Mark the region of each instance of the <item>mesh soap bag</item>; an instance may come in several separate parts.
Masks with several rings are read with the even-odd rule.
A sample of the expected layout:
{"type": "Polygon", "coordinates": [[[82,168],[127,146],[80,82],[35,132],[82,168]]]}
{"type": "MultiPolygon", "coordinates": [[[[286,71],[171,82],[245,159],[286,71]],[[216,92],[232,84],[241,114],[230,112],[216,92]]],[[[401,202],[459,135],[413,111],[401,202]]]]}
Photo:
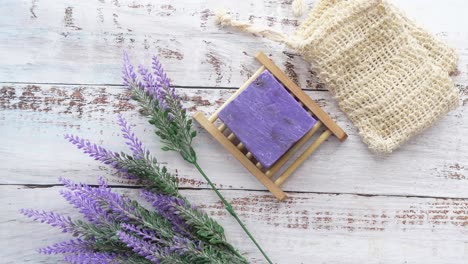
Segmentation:
{"type": "Polygon", "coordinates": [[[383,0],[320,0],[313,8],[306,19],[291,37],[268,28],[256,27],[250,24],[233,20],[225,13],[218,14],[217,21],[221,26],[231,26],[243,31],[255,33],[273,40],[283,42],[300,54],[310,63],[313,72],[317,73],[319,80],[325,84],[337,100],[340,108],[349,118],[358,129],[363,141],[375,152],[390,153],[414,135],[428,127],[459,104],[459,93],[448,74],[456,70],[457,56],[454,50],[448,47],[417,26],[393,6],[383,0]]]}

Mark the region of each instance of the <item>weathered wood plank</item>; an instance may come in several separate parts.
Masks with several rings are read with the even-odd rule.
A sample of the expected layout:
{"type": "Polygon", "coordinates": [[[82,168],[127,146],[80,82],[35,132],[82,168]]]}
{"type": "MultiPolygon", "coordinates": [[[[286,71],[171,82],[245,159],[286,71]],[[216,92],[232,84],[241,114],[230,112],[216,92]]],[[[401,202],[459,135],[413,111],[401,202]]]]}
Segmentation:
{"type": "MultiPolygon", "coordinates": [[[[260,50],[271,55],[274,61],[294,80],[303,88],[322,89],[311,75],[306,62],[286,49],[282,45],[248,35],[219,29],[214,23],[214,10],[224,7],[232,11],[236,18],[261,25],[266,25],[290,34],[300,22],[292,16],[291,0],[235,1],[206,0],[202,1],[183,0],[175,1],[165,0],[156,2],[144,0],[96,1],[56,1],[52,0],[30,1],[4,0],[0,9],[0,59],[0,81],[11,82],[120,84],[121,53],[126,49],[137,62],[148,62],[152,54],[159,55],[175,85],[196,86],[239,86],[258,66],[252,58],[260,50]]],[[[429,4],[423,0],[412,1],[392,0],[426,28],[460,51],[460,79],[468,82],[468,54],[465,49],[468,44],[467,17],[464,13],[467,3],[462,0],[452,0],[448,5],[444,0],[429,4]]],[[[314,1],[310,0],[308,4],[312,6],[314,1]]]]}
{"type": "MultiPolygon", "coordinates": [[[[292,32],[299,22],[291,14],[291,0],[235,1],[146,0],[20,1],[3,0],[0,9],[0,111],[0,185],[0,203],[4,205],[0,218],[0,258],[2,263],[57,263],[58,258],[38,255],[34,250],[66,237],[47,226],[30,222],[18,214],[19,208],[30,207],[41,208],[76,214],[58,195],[59,187],[48,188],[43,184],[56,184],[58,175],[94,184],[97,175],[110,175],[111,171],[83,155],[61,137],[66,133],[78,134],[117,151],[126,149],[114,118],[120,112],[135,125],[135,130],[149,148],[174,169],[177,165],[181,186],[191,188],[207,187],[193,168],[189,167],[175,153],[162,153],[151,128],[140,115],[121,86],[15,85],[7,82],[41,83],[120,84],[121,52],[127,49],[136,62],[149,62],[149,56],[155,53],[160,57],[174,83],[179,86],[238,87],[259,66],[252,57],[260,50],[264,51],[303,88],[318,90],[324,89],[310,73],[306,62],[279,44],[251,36],[218,29],[213,23],[214,10],[221,7],[232,10],[235,17],[286,32],[292,32]],[[26,188],[24,184],[37,185],[42,188],[26,188]]],[[[261,185],[227,153],[203,132],[195,139],[200,162],[212,179],[216,182],[276,263],[464,263],[468,254],[467,239],[468,213],[468,149],[466,105],[468,101],[468,18],[465,14],[468,2],[461,0],[427,2],[423,0],[391,0],[419,23],[460,52],[459,70],[454,79],[463,94],[463,106],[390,156],[377,156],[368,152],[346,117],[339,111],[327,92],[308,92],[349,134],[349,139],[341,144],[331,138],[292,177],[284,186],[290,198],[280,204],[266,191],[248,191],[244,189],[264,190],[261,185]],[[445,199],[385,196],[393,195],[461,197],[466,199],[445,199]]],[[[210,190],[185,190],[185,194],[224,224],[230,240],[254,263],[261,263],[262,259],[210,190]]],[[[227,89],[179,89],[189,109],[211,113],[235,91],[227,89]]],[[[135,198],[136,190],[119,189],[135,198]]],[[[111,183],[121,183],[113,176],[111,183]]]]}
{"type": "MultiPolygon", "coordinates": [[[[123,87],[112,86],[4,85],[0,90],[0,169],[3,173],[0,184],[55,184],[57,177],[62,175],[85,182],[96,182],[94,176],[111,173],[108,169],[82,154],[62,138],[63,134],[70,133],[82,136],[116,151],[126,150],[116,122],[116,113],[122,113],[135,127],[136,132],[147,146],[164,162],[169,163],[171,168],[177,168],[183,187],[207,187],[193,167],[186,165],[177,154],[159,151],[160,146],[151,126],[139,114],[123,87]]],[[[336,106],[328,92],[308,91],[308,95],[315,99],[349,135],[349,139],[341,143],[333,137],[324,143],[314,155],[307,160],[283,187],[287,191],[306,191],[340,193],[386,194],[452,197],[466,198],[468,191],[468,139],[466,135],[468,120],[466,104],[452,112],[433,127],[409,142],[390,156],[378,156],[369,152],[354,128],[336,106]]],[[[200,129],[200,133],[194,142],[201,165],[219,187],[264,190],[262,186],[231,156],[207,134],[200,129]]],[[[231,89],[177,89],[186,102],[186,106],[191,111],[199,110],[208,115],[214,112],[235,90],[231,89]]],[[[468,87],[461,87],[466,102],[468,87]]]]}
{"type": "MultiPolygon", "coordinates": [[[[468,252],[468,200],[394,197],[318,194],[298,194],[292,193],[286,202],[280,203],[267,192],[222,191],[275,263],[465,263],[468,252]]],[[[63,200],[57,192],[62,187],[28,189],[23,187],[4,186],[0,188],[0,203],[4,205],[0,219],[1,248],[0,257],[3,263],[56,263],[59,258],[37,255],[36,249],[69,237],[44,224],[35,223],[17,213],[20,208],[37,208],[57,211],[67,215],[77,215],[76,211],[63,200]]],[[[262,258],[230,216],[226,212],[213,193],[207,190],[184,191],[185,195],[224,225],[229,240],[240,249],[242,253],[254,263],[263,263],[262,258]]],[[[137,190],[119,190],[135,198],[137,190]]]]}

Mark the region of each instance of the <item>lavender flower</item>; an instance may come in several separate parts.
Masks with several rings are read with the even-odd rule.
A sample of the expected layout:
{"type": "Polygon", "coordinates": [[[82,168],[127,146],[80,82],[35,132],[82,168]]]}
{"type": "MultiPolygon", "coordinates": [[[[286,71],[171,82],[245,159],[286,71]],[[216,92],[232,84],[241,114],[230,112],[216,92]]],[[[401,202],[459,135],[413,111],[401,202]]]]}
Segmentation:
{"type": "Polygon", "coordinates": [[[154,243],[164,244],[164,240],[161,240],[154,230],[150,230],[142,228],[137,227],[137,226],[132,224],[122,223],[121,226],[123,230],[133,233],[137,235],[146,241],[148,241],[154,243]]]}
{"type": "Polygon", "coordinates": [[[137,138],[124,118],[119,115],[118,122],[124,137],[127,141],[126,143],[132,151],[132,155],[121,153],[112,152],[102,147],[92,143],[77,136],[69,135],[65,135],[65,138],[84,152],[95,159],[111,166],[116,169],[127,179],[138,179],[149,188],[168,195],[179,197],[180,195],[177,189],[177,180],[174,175],[168,172],[167,168],[159,165],[157,159],[151,156],[149,151],[144,149],[141,141],[137,138]]]}
{"type": "MultiPolygon", "coordinates": [[[[166,151],[175,151],[179,153],[184,160],[194,165],[223,203],[226,209],[235,219],[270,264],[273,263],[271,261],[233,209],[232,205],[228,202],[204,172],[197,162],[197,156],[195,151],[192,146],[192,139],[196,136],[196,132],[192,128],[192,120],[187,114],[181,103],[181,98],[176,95],[174,89],[170,87],[170,83],[158,59],[154,56],[152,61],[154,73],[153,79],[159,83],[158,88],[164,92],[164,101],[150,92],[139,81],[127,82],[129,78],[126,69],[133,69],[126,53],[124,56],[124,73],[123,77],[124,83],[133,93],[135,99],[137,100],[147,116],[149,116],[149,123],[155,126],[156,132],[164,146],[162,149],[166,151]]],[[[144,80],[149,74],[145,71],[140,71],[144,80]]],[[[137,80],[138,76],[133,79],[137,80]]]]}
{"type": "Polygon", "coordinates": [[[58,227],[64,232],[73,233],[76,229],[75,225],[70,217],[66,217],[56,213],[52,212],[42,211],[31,209],[21,209],[19,212],[26,216],[33,219],[34,221],[38,221],[42,223],[46,223],[54,227],[58,227]]]}
{"type": "MultiPolygon", "coordinates": [[[[68,190],[62,192],[64,196],[71,204],[75,205],[90,223],[87,223],[80,220],[73,221],[70,217],[65,217],[55,213],[28,209],[21,210],[22,213],[36,221],[45,222],[53,226],[59,227],[62,231],[71,233],[82,238],[52,245],[39,250],[40,253],[49,254],[66,254],[65,259],[74,263],[116,263],[118,262],[108,262],[115,256],[112,254],[100,254],[95,250],[101,250],[110,251],[116,253],[131,247],[123,241],[115,240],[120,229],[120,222],[126,222],[131,223],[135,226],[142,226],[151,231],[147,234],[153,234],[157,230],[158,238],[162,241],[166,241],[164,247],[171,243],[173,236],[170,223],[161,216],[142,207],[136,202],[112,192],[105,180],[101,178],[98,187],[93,187],[63,179],[60,180],[68,190]]],[[[119,263],[128,263],[125,261],[119,263]]]]}
{"type": "MultiPolygon", "coordinates": [[[[122,224],[122,228],[126,231],[121,234],[128,238],[132,241],[138,240],[140,246],[147,246],[144,248],[148,248],[147,243],[155,243],[159,245],[158,252],[158,256],[169,256],[173,254],[176,254],[180,256],[185,255],[191,255],[193,256],[202,255],[202,253],[197,245],[191,240],[187,238],[175,235],[170,242],[162,239],[158,239],[158,235],[153,231],[148,230],[129,224],[122,224]],[[132,238],[128,236],[133,235],[132,238]]],[[[137,248],[137,250],[141,250],[141,248],[137,248]]]]}
{"type": "Polygon", "coordinates": [[[192,230],[194,221],[198,218],[198,212],[192,210],[184,199],[162,195],[153,195],[147,191],[143,192],[143,196],[150,201],[158,209],[155,213],[143,207],[137,202],[112,192],[104,178],[99,178],[99,186],[94,187],[64,179],[59,179],[67,190],[62,191],[62,195],[83,214],[87,221],[75,220],[55,213],[26,209],[21,212],[37,221],[44,222],[57,227],[78,237],[77,239],[54,244],[38,251],[44,254],[63,254],[66,261],[73,263],[142,263],[146,261],[154,263],[246,263],[245,259],[240,256],[229,244],[217,241],[215,237],[208,239],[198,233],[202,232],[208,234],[213,223],[208,219],[199,218],[208,227],[198,227],[192,230]],[[186,219],[187,211],[192,212],[194,219],[186,219]]]}
{"type": "Polygon", "coordinates": [[[117,161],[119,157],[119,153],[109,151],[102,147],[92,143],[77,136],[66,134],[65,137],[68,141],[75,145],[80,149],[82,149],[84,153],[92,157],[96,160],[103,162],[105,164],[109,164],[113,166],[117,166],[117,161]]]}
{"type": "MultiPolygon", "coordinates": [[[[65,185],[69,190],[61,190],[60,193],[65,199],[82,213],[87,220],[94,224],[99,224],[103,222],[109,223],[115,220],[101,205],[98,200],[99,195],[89,195],[95,193],[96,188],[92,188],[86,185],[82,184],[77,184],[65,179],[60,178],[61,183],[65,185]]],[[[107,195],[102,198],[105,199],[109,197],[107,195]]],[[[102,182],[100,186],[104,186],[102,182]]]]}
{"type": "MultiPolygon", "coordinates": [[[[223,228],[206,214],[196,209],[179,193],[176,178],[164,166],[160,166],[155,158],[144,148],[142,143],[131,130],[130,126],[123,117],[119,115],[118,122],[131,154],[113,152],[76,136],[66,134],[65,138],[96,160],[111,166],[129,178],[136,178],[148,187],[140,195],[151,203],[155,211],[148,210],[136,201],[113,192],[103,178],[99,178],[99,185],[94,187],[64,179],[59,179],[66,189],[61,191],[61,195],[84,216],[84,220],[75,220],[55,213],[26,209],[21,212],[37,221],[45,222],[73,235],[76,239],[54,244],[39,250],[42,254],[63,254],[66,261],[73,263],[230,263],[248,263],[226,240],[223,228]]],[[[176,94],[156,57],[153,57],[151,71],[143,66],[138,67],[138,75],[125,53],[123,75],[124,83],[134,91],[134,95],[146,107],[146,111],[151,117],[151,122],[160,129],[156,132],[165,142],[164,150],[177,150],[187,161],[196,162],[196,156],[191,146],[191,141],[195,134],[191,129],[191,122],[181,104],[181,99],[176,94]]]]}
{"type": "Polygon", "coordinates": [[[162,241],[158,247],[151,243],[152,239],[146,239],[148,234],[135,226],[128,225],[126,226],[127,232],[123,231],[118,232],[119,238],[132,248],[134,252],[150,260],[155,263],[164,260],[164,263],[218,263],[222,264],[227,263],[245,263],[240,259],[227,254],[221,258],[213,258],[213,255],[218,254],[212,248],[208,247],[203,250],[199,245],[194,244],[191,240],[182,237],[174,236],[171,242],[166,241],[162,241]],[[224,258],[231,260],[226,262],[224,258]]]}
{"type": "Polygon", "coordinates": [[[159,250],[157,246],[127,233],[122,231],[118,231],[117,234],[121,241],[122,241],[128,245],[133,251],[139,255],[144,257],[154,263],[160,263],[160,259],[164,256],[161,256],[158,252],[159,250]]]}
{"type": "Polygon", "coordinates": [[[132,131],[126,120],[121,116],[123,115],[118,115],[118,123],[121,128],[121,132],[123,133],[123,137],[128,140],[127,141],[126,143],[127,145],[133,153],[134,158],[138,159],[139,158],[143,158],[145,155],[150,153],[145,151],[143,148],[142,142],[138,139],[132,131]]]}
{"type": "Polygon", "coordinates": [[[129,85],[137,82],[137,76],[132,65],[131,64],[127,53],[125,51],[124,53],[124,66],[122,71],[124,83],[125,85],[129,85]]]}
{"type": "Polygon", "coordinates": [[[49,255],[54,254],[65,254],[72,253],[76,254],[83,253],[87,253],[92,247],[92,242],[81,240],[83,239],[77,239],[75,240],[71,240],[53,244],[53,245],[42,248],[38,250],[39,252],[40,253],[49,255]]]}
{"type": "Polygon", "coordinates": [[[152,59],[152,68],[154,71],[155,78],[157,81],[158,87],[162,88],[160,89],[165,89],[170,87],[170,80],[168,79],[166,74],[159,60],[156,56],[153,56],[152,59]]]}
{"type": "Polygon", "coordinates": [[[168,228],[170,225],[167,220],[145,209],[129,199],[114,193],[111,189],[107,187],[107,183],[104,179],[100,178],[100,185],[97,187],[92,187],[82,184],[75,184],[69,185],[70,183],[66,181],[61,182],[67,187],[69,186],[74,189],[65,193],[64,197],[72,204],[79,208],[81,213],[90,221],[97,224],[101,223],[118,222],[127,222],[145,226],[149,228],[156,229],[162,228],[160,233],[166,238],[173,236],[168,228]]]}
{"type": "Polygon", "coordinates": [[[139,73],[143,80],[143,82],[139,82],[139,86],[141,86],[146,92],[152,96],[152,97],[160,99],[160,103],[163,103],[163,96],[162,89],[161,89],[157,80],[155,80],[152,74],[145,66],[141,65],[139,65],[138,69],[138,73],[139,73]]]}
{"type": "Polygon", "coordinates": [[[166,94],[166,90],[169,86],[169,80],[162,69],[162,67],[156,57],[153,57],[152,67],[155,73],[155,77],[144,65],[139,65],[138,69],[138,73],[140,77],[135,73],[134,68],[130,61],[126,52],[124,54],[124,66],[122,72],[122,76],[124,85],[131,87],[139,87],[139,93],[135,95],[139,97],[142,96],[146,100],[150,100],[153,104],[161,108],[166,108],[165,101],[166,94]]]}
{"type": "Polygon", "coordinates": [[[132,74],[133,68],[126,54],[124,54],[124,62],[123,77],[124,83],[133,93],[134,97],[140,104],[143,109],[143,112],[150,116],[150,123],[158,127],[156,133],[161,139],[164,145],[163,150],[173,150],[179,152],[184,159],[192,163],[196,162],[196,155],[191,145],[192,139],[196,136],[196,132],[191,127],[192,121],[187,115],[186,110],[182,107],[181,98],[176,95],[174,89],[170,87],[170,82],[157,57],[152,57],[152,62],[153,76],[149,77],[151,75],[147,69],[142,66],[139,67],[139,74],[146,84],[153,80],[155,85],[152,85],[150,90],[143,82],[139,81],[139,77],[132,74]]]}
{"type": "Polygon", "coordinates": [[[186,203],[182,198],[173,197],[148,191],[149,190],[143,190],[140,192],[140,196],[150,203],[157,212],[167,219],[169,219],[172,225],[175,232],[187,235],[191,234],[189,233],[189,227],[181,217],[179,211],[177,207],[182,206],[186,207],[186,203]]]}
{"type": "Polygon", "coordinates": [[[131,234],[146,242],[158,244],[160,247],[159,252],[165,252],[165,254],[175,253],[182,254],[186,252],[197,250],[194,242],[187,238],[182,237],[175,235],[174,236],[171,241],[164,240],[159,238],[158,234],[154,231],[139,227],[134,225],[128,224],[121,224],[122,228],[124,229],[126,233],[131,234]]]}

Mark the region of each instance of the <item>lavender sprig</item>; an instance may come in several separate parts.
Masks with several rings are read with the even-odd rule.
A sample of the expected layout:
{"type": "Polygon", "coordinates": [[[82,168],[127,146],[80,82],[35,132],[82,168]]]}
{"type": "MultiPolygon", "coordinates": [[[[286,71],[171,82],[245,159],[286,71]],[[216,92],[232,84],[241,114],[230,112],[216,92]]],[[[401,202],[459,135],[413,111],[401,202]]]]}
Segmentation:
{"type": "MultiPolygon", "coordinates": [[[[156,159],[152,157],[149,151],[144,149],[141,142],[135,135],[128,124],[120,115],[118,121],[127,144],[133,152],[133,155],[113,152],[89,142],[76,136],[66,135],[65,138],[89,155],[97,160],[110,165],[119,171],[124,173],[127,178],[139,178],[148,188],[141,192],[141,196],[151,203],[158,213],[162,215],[171,223],[173,231],[188,237],[199,239],[220,248],[229,251],[240,259],[243,259],[234,247],[228,243],[225,237],[223,228],[215,221],[204,213],[198,210],[193,206],[178,192],[177,181],[175,177],[164,167],[159,165],[156,159]]],[[[90,204],[80,199],[73,203],[77,208],[81,208],[81,211],[89,221],[94,221],[97,217],[100,221],[103,219],[101,213],[95,208],[84,205],[90,204]],[[91,211],[95,213],[87,214],[86,211],[91,211]]],[[[62,179],[62,183],[67,187],[75,189],[84,187],[80,184],[72,183],[62,179]]],[[[62,193],[67,194],[67,190],[62,193]]]]}
{"type": "MultiPolygon", "coordinates": [[[[196,134],[192,127],[192,120],[187,114],[185,109],[183,108],[181,98],[176,95],[174,88],[170,88],[170,83],[158,59],[153,56],[153,62],[154,75],[152,79],[158,80],[157,92],[151,91],[138,80],[140,78],[127,69],[134,69],[126,53],[124,54],[123,77],[123,83],[132,93],[135,100],[139,102],[144,114],[149,117],[149,123],[155,126],[157,134],[163,144],[162,149],[166,151],[175,151],[179,153],[184,160],[194,165],[220,199],[228,212],[232,215],[262,254],[267,261],[271,264],[272,262],[240,219],[229,202],[223,196],[211,181],[199,165],[197,161],[197,156],[195,151],[192,146],[192,141],[196,134]]],[[[144,73],[143,79],[147,78],[147,72],[144,73]]]]}
{"type": "Polygon", "coordinates": [[[126,144],[127,144],[132,152],[135,159],[142,158],[144,158],[146,154],[150,154],[148,152],[144,150],[142,142],[138,139],[132,131],[126,120],[121,116],[123,115],[118,115],[118,123],[121,128],[121,132],[123,133],[123,137],[127,140],[126,144]]]}
{"type": "MultiPolygon", "coordinates": [[[[171,150],[180,153],[185,160],[191,163],[195,163],[197,159],[196,154],[191,145],[193,139],[196,135],[196,131],[192,129],[192,121],[187,115],[186,110],[182,107],[181,100],[175,93],[175,89],[170,87],[170,82],[165,73],[159,60],[154,56],[152,59],[152,65],[154,72],[152,79],[156,80],[156,85],[150,89],[140,81],[134,72],[127,69],[133,69],[127,54],[125,52],[124,59],[123,79],[125,85],[132,91],[134,99],[140,103],[144,113],[150,117],[149,122],[158,128],[156,132],[164,145],[163,150],[171,150]]],[[[148,77],[142,76],[143,80],[148,77]]],[[[148,74],[145,70],[144,75],[148,74]]]]}
{"type": "Polygon", "coordinates": [[[77,239],[75,240],[71,240],[58,243],[42,248],[38,249],[39,253],[50,255],[53,254],[64,254],[73,253],[77,254],[82,253],[87,253],[92,247],[92,243],[85,241],[81,239],[77,239]]]}
{"type": "MultiPolygon", "coordinates": [[[[65,261],[72,263],[240,263],[249,263],[226,240],[223,228],[206,214],[190,204],[188,200],[178,192],[177,178],[172,174],[153,157],[131,130],[130,125],[119,115],[118,122],[131,154],[112,152],[87,140],[71,135],[65,136],[68,140],[93,158],[116,169],[122,177],[136,179],[149,187],[141,191],[141,196],[151,203],[155,211],[148,210],[136,201],[113,192],[103,178],[99,178],[99,186],[93,187],[63,179],[59,181],[67,188],[59,193],[84,216],[84,220],[75,219],[52,212],[25,209],[20,212],[35,220],[47,223],[75,236],[75,239],[54,244],[38,251],[44,254],[63,254],[65,261]]],[[[184,159],[194,164],[218,194],[220,194],[198,166],[195,153],[190,143],[196,133],[191,128],[191,122],[181,104],[181,100],[176,94],[156,57],[153,58],[151,70],[142,66],[138,67],[139,77],[125,55],[124,59],[128,65],[124,69],[124,83],[142,88],[136,95],[143,102],[150,103],[145,110],[151,117],[152,121],[158,129],[157,134],[163,139],[164,149],[178,151],[184,159]],[[167,124],[160,126],[162,119],[167,124]]],[[[220,196],[228,209],[225,199],[220,196]]],[[[240,221],[233,211],[234,218],[240,221]]]]}
{"type": "Polygon", "coordinates": [[[44,254],[63,254],[66,261],[73,263],[222,263],[246,263],[245,259],[236,255],[231,251],[210,245],[193,237],[182,234],[174,233],[168,219],[164,218],[162,214],[148,210],[135,201],[115,193],[107,186],[107,182],[100,178],[98,187],[94,187],[61,179],[61,181],[67,189],[66,199],[77,207],[86,218],[90,218],[93,222],[72,219],[55,213],[25,209],[20,212],[38,221],[47,223],[74,235],[77,239],[54,244],[38,251],[44,254]],[[103,217],[89,217],[88,207],[93,208],[93,212],[101,213],[103,217]]]}
{"type": "Polygon", "coordinates": [[[42,223],[46,223],[54,227],[58,227],[65,233],[73,233],[76,229],[75,225],[70,217],[66,217],[56,213],[31,209],[21,209],[20,212],[24,215],[31,218],[35,221],[38,221],[42,223]]]}
{"type": "MultiPolygon", "coordinates": [[[[132,150],[135,154],[135,149],[138,155],[131,155],[123,153],[118,153],[110,151],[87,140],[71,135],[65,135],[65,138],[96,160],[109,165],[121,172],[129,178],[135,178],[139,180],[150,188],[162,193],[178,197],[180,196],[178,190],[176,177],[169,172],[165,166],[160,166],[156,158],[152,157],[148,151],[140,150],[138,150],[140,141],[131,133],[129,138],[133,137],[132,141],[126,142],[132,144],[137,141],[136,145],[131,146],[132,150]],[[142,152],[146,152],[142,157],[142,152]]],[[[129,126],[124,129],[130,133],[129,126]]]]}
{"type": "Polygon", "coordinates": [[[55,213],[29,209],[23,209],[19,211],[26,216],[31,218],[35,221],[48,224],[54,227],[58,227],[65,233],[69,233],[75,236],[80,237],[86,240],[90,241],[94,241],[94,246],[101,250],[107,248],[103,248],[98,244],[96,244],[96,241],[105,241],[109,245],[108,248],[112,248],[115,250],[121,249],[123,245],[118,243],[120,242],[109,238],[109,233],[115,232],[115,228],[111,226],[104,226],[102,225],[98,227],[91,223],[86,222],[79,220],[73,220],[69,217],[65,217],[55,213]]]}
{"type": "Polygon", "coordinates": [[[180,213],[177,208],[179,206],[186,207],[187,203],[184,199],[156,193],[145,190],[142,190],[139,195],[152,204],[153,208],[167,219],[169,219],[175,231],[186,235],[190,235],[190,228],[185,222],[183,218],[181,218],[180,213]]]}
{"type": "Polygon", "coordinates": [[[123,222],[141,225],[153,230],[160,230],[159,234],[164,238],[171,238],[173,235],[169,221],[161,215],[150,211],[144,208],[136,202],[115,193],[109,188],[104,180],[100,178],[100,185],[94,188],[84,184],[71,184],[67,181],[62,181],[67,188],[71,189],[65,197],[67,201],[79,208],[86,218],[90,219],[94,222],[107,224],[113,222],[123,222]],[[100,218],[95,217],[95,213],[103,216],[100,218]],[[104,211],[106,215],[102,215],[104,211]],[[86,200],[86,203],[81,202],[86,200]]]}
{"type": "Polygon", "coordinates": [[[142,239],[140,239],[127,233],[122,231],[118,231],[117,234],[121,241],[122,241],[128,245],[133,251],[139,255],[144,257],[154,263],[160,263],[160,259],[164,257],[159,253],[159,248],[155,245],[149,242],[147,242],[142,239]]]}
{"type": "Polygon", "coordinates": [[[119,164],[116,163],[119,157],[119,154],[115,152],[111,152],[102,147],[92,143],[87,140],[80,138],[76,136],[66,134],[65,138],[75,145],[80,149],[82,149],[84,153],[89,155],[91,157],[104,163],[105,164],[109,164],[115,167],[119,164]]]}

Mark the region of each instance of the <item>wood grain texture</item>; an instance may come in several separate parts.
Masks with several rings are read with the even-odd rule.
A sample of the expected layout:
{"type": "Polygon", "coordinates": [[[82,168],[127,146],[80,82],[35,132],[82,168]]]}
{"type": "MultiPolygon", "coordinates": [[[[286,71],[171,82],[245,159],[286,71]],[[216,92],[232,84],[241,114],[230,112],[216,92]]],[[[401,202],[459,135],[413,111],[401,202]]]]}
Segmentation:
{"type": "Polygon", "coordinates": [[[280,186],[290,177],[292,173],[298,169],[318,148],[321,144],[327,140],[330,136],[332,134],[330,130],[326,129],[310,146],[307,147],[305,151],[301,153],[299,157],[295,160],[292,163],[274,182],[276,185],[280,186]]]}
{"type": "MultiPolygon", "coordinates": [[[[392,197],[322,194],[290,193],[286,202],[278,202],[269,192],[248,191],[222,191],[234,208],[275,263],[465,263],[468,253],[468,199],[445,199],[392,197]]],[[[1,248],[0,257],[3,263],[56,263],[59,258],[37,255],[36,249],[69,237],[44,224],[35,223],[17,213],[19,209],[32,207],[58,211],[67,215],[77,216],[76,211],[63,200],[58,193],[61,187],[45,188],[30,188],[10,186],[1,186],[0,203],[4,205],[0,219],[1,248]]],[[[264,263],[262,258],[211,191],[207,190],[187,190],[184,194],[224,225],[229,240],[253,263],[264,263]]],[[[137,199],[137,190],[120,189],[119,191],[137,199]]]]}
{"type": "MultiPolygon", "coordinates": [[[[464,0],[431,1],[423,0],[391,0],[419,24],[456,49],[460,55],[458,69],[453,78],[462,95],[461,107],[389,156],[377,156],[368,151],[355,130],[301,58],[280,44],[225,29],[219,29],[213,24],[214,10],[227,7],[235,18],[291,33],[301,21],[292,16],[291,0],[258,0],[253,1],[185,0],[81,0],[3,0],[0,7],[0,202],[3,206],[0,215],[0,263],[57,263],[59,258],[39,255],[34,250],[67,237],[48,226],[31,222],[17,213],[20,208],[41,208],[76,215],[76,211],[59,197],[60,187],[54,187],[59,176],[96,184],[96,176],[105,174],[120,192],[136,198],[136,192],[112,175],[113,171],[85,156],[63,139],[65,133],[77,134],[116,151],[126,150],[116,122],[116,114],[123,114],[146,145],[164,163],[175,169],[186,195],[224,225],[229,239],[254,263],[263,263],[261,257],[194,169],[183,162],[176,154],[162,152],[151,127],[139,114],[128,93],[120,85],[121,56],[126,49],[134,61],[149,63],[151,54],[158,55],[190,112],[200,111],[208,116],[233,94],[235,90],[261,66],[254,57],[258,51],[263,51],[322,107],[350,136],[344,144],[332,137],[282,186],[290,197],[281,204],[227,152],[200,129],[195,144],[201,165],[225,195],[271,257],[277,263],[465,263],[468,255],[468,115],[468,15],[468,2],[464,0]]],[[[307,5],[311,7],[314,1],[308,0],[307,5]]]]}
{"type": "MultiPolygon", "coordinates": [[[[194,168],[184,163],[178,155],[160,151],[160,146],[152,128],[138,112],[128,93],[122,87],[108,86],[12,85],[0,87],[0,129],[2,136],[0,140],[0,171],[5,172],[5,176],[0,178],[0,184],[56,184],[56,177],[65,175],[71,178],[88,182],[95,182],[95,176],[113,172],[87,157],[63,139],[63,134],[70,133],[79,135],[115,151],[127,150],[116,122],[116,115],[121,112],[134,126],[134,130],[148,147],[164,162],[177,169],[177,173],[181,178],[181,186],[190,188],[207,187],[198,175],[194,168]]],[[[468,125],[467,104],[452,112],[433,127],[413,139],[390,156],[377,156],[368,151],[354,128],[338,109],[327,92],[307,91],[309,95],[342,127],[349,132],[349,139],[342,143],[332,137],[281,187],[287,191],[405,195],[467,198],[468,188],[468,154],[466,150],[468,125]]],[[[197,129],[200,133],[195,140],[195,145],[201,165],[220,188],[265,190],[262,186],[226,151],[201,129],[197,129]]],[[[208,116],[234,93],[235,89],[177,89],[184,99],[186,107],[191,111],[200,111],[208,116]]],[[[468,88],[463,98],[468,96],[468,88]]]]}
{"type": "MultiPolygon", "coordinates": [[[[0,9],[0,59],[0,81],[18,82],[98,84],[121,84],[119,76],[123,50],[127,50],[136,62],[149,61],[151,54],[157,54],[176,85],[238,87],[259,67],[252,59],[258,51],[265,51],[287,73],[290,78],[304,88],[323,89],[310,74],[307,63],[280,44],[246,34],[219,29],[214,23],[214,11],[223,7],[230,10],[236,18],[258,24],[269,26],[287,33],[292,33],[301,22],[292,15],[291,0],[260,0],[256,1],[182,0],[177,1],[161,0],[156,2],[147,0],[106,0],[60,1],[50,0],[32,1],[4,0],[0,9]]],[[[391,0],[421,25],[460,51],[460,74],[464,80],[468,80],[468,54],[466,50],[468,43],[466,4],[464,0],[434,1],[427,5],[427,0],[391,0]]],[[[307,5],[312,6],[314,1],[309,0],[307,5]]]]}

